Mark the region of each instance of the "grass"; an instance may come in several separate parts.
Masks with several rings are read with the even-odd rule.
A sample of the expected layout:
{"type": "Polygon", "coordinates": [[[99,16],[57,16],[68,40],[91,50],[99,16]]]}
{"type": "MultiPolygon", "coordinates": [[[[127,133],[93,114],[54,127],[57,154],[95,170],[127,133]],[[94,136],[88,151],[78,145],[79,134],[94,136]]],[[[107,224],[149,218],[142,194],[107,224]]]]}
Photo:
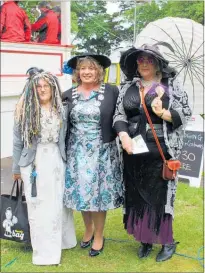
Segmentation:
{"type": "MultiPolygon", "coordinates": [[[[155,258],[161,246],[155,246],[149,258],[139,260],[136,254],[139,243],[135,241],[132,236],[128,236],[122,225],[122,209],[117,209],[109,212],[107,218],[105,230],[105,248],[103,252],[100,256],[93,258],[88,257],[88,250],[81,249],[79,244],[73,249],[63,251],[61,265],[57,266],[35,266],[31,264],[32,251],[24,251],[24,246],[17,243],[3,240],[1,247],[1,272],[204,272],[202,265],[196,259],[198,249],[204,245],[203,236],[203,188],[192,188],[184,184],[179,184],[175,206],[174,235],[176,241],[181,241],[177,248],[177,253],[193,257],[193,259],[175,254],[172,259],[161,263],[156,263],[155,258]]],[[[80,241],[84,230],[81,215],[80,213],[75,213],[75,221],[77,240],[80,241]]],[[[200,257],[204,257],[203,248],[200,257]]]]}

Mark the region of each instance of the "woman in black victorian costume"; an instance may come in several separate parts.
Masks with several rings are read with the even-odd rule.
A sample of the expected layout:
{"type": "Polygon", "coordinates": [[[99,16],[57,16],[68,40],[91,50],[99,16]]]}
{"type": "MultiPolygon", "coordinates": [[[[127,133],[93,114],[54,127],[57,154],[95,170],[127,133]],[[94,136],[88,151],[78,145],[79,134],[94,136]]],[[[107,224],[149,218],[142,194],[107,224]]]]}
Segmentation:
{"type": "Polygon", "coordinates": [[[174,212],[174,204],[177,181],[178,179],[167,181],[162,178],[162,168],[163,162],[141,103],[143,97],[166,159],[177,159],[182,148],[183,140],[183,131],[188,120],[191,115],[191,111],[188,105],[188,98],[186,93],[180,85],[177,79],[174,79],[175,71],[168,66],[168,62],[160,53],[157,45],[145,45],[139,48],[131,48],[122,54],[120,61],[121,68],[129,80],[121,89],[114,118],[114,127],[120,138],[123,149],[125,190],[125,204],[124,225],[128,233],[133,235],[137,241],[141,241],[141,245],[138,251],[139,258],[147,257],[150,253],[154,243],[163,245],[156,259],[159,262],[171,258],[176,249],[176,243],[173,238],[172,223],[174,212]],[[144,153],[133,154],[132,138],[141,135],[149,151],[144,153]],[[144,92],[140,92],[143,88],[144,92]]]}

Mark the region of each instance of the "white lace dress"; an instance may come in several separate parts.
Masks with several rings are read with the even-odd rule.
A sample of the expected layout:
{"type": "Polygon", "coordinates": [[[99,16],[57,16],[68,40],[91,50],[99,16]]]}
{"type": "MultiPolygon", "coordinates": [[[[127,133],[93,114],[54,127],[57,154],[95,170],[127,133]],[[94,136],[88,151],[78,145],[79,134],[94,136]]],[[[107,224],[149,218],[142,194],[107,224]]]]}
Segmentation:
{"type": "Polygon", "coordinates": [[[46,265],[59,264],[61,259],[61,249],[67,249],[77,246],[73,218],[72,210],[63,207],[63,193],[65,181],[65,167],[57,144],[59,135],[60,125],[60,121],[55,113],[51,113],[45,110],[42,110],[41,119],[41,134],[37,148],[35,161],[37,176],[36,180],[37,192],[37,197],[31,197],[31,186],[30,177],[32,169],[32,165],[21,168],[21,173],[24,184],[25,192],[28,208],[28,213],[30,226],[32,249],[33,247],[33,254],[32,263],[38,265],[46,265]]]}

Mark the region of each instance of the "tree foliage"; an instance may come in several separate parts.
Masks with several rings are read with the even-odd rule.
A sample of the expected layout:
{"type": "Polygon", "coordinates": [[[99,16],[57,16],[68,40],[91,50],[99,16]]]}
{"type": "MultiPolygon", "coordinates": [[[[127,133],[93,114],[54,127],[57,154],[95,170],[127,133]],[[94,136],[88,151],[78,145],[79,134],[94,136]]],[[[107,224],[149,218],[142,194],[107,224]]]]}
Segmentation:
{"type": "Polygon", "coordinates": [[[134,33],[134,22],[136,25],[136,34],[140,32],[147,24],[161,18],[168,17],[175,17],[188,18],[193,20],[199,23],[204,24],[204,5],[203,1],[168,1],[163,0],[159,1],[153,1],[150,3],[146,3],[135,1],[130,2],[120,1],[120,7],[122,11],[121,13],[120,24],[127,24],[126,33],[130,41],[133,41],[134,33]],[[134,16],[135,12],[136,7],[136,17],[134,16]],[[129,21],[131,23],[129,26],[129,21]]]}
{"type": "Polygon", "coordinates": [[[202,1],[171,1],[163,2],[163,0],[161,4],[162,6],[163,17],[173,16],[174,17],[188,18],[193,20],[204,25],[204,2],[202,1]]]}
{"type": "Polygon", "coordinates": [[[112,47],[121,41],[122,39],[119,38],[117,29],[115,30],[116,23],[112,20],[113,18],[112,16],[106,13],[106,1],[92,0],[94,1],[84,1],[82,2],[72,1],[71,10],[77,15],[78,21],[78,31],[73,42],[76,46],[75,52],[84,51],[97,53],[108,54],[110,53],[112,47]]]}
{"type": "MultiPolygon", "coordinates": [[[[40,15],[36,8],[41,1],[35,1],[31,0],[33,1],[20,1],[20,5],[26,12],[28,16],[31,23],[34,23],[40,15]]],[[[71,32],[76,33],[78,30],[77,16],[75,12],[71,12],[71,32]]],[[[51,1],[51,7],[58,3],[55,2],[55,4],[51,1]]]]}
{"type": "Polygon", "coordinates": [[[40,1],[20,1],[19,5],[25,10],[28,16],[31,23],[35,22],[35,21],[39,16],[39,14],[36,8],[38,5],[40,1]]]}
{"type": "Polygon", "coordinates": [[[160,7],[153,1],[150,3],[139,3],[133,4],[131,9],[123,1],[121,5],[120,6],[122,10],[121,20],[120,24],[127,24],[126,32],[128,40],[133,41],[134,35],[134,23],[135,25],[135,34],[137,34],[150,22],[154,21],[163,17],[161,13],[160,7]]]}
{"type": "MultiPolygon", "coordinates": [[[[71,1],[71,2],[71,28],[72,36],[74,37],[72,43],[76,46],[74,50],[76,54],[83,51],[87,51],[109,55],[112,49],[118,47],[122,41],[128,41],[131,45],[134,41],[134,29],[136,34],[140,32],[147,24],[158,19],[166,17],[176,17],[189,18],[199,23],[204,24],[204,5],[203,1],[189,1],[153,0],[150,4],[145,1],[133,0],[119,0],[120,12],[115,12],[112,16],[106,12],[106,0],[95,0],[71,1]]],[[[21,1],[20,4],[26,11],[29,17],[31,22],[35,21],[39,15],[36,9],[36,7],[40,1],[21,1]]]]}

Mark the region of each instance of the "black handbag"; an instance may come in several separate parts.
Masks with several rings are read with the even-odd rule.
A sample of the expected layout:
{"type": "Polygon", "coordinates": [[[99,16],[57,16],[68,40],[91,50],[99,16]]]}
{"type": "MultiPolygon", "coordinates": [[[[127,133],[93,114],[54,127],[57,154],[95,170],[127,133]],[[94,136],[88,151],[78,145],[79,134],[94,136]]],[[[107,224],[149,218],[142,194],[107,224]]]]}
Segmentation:
{"type": "Polygon", "coordinates": [[[20,182],[20,189],[19,186],[19,180],[15,180],[10,195],[5,194],[1,195],[1,225],[0,232],[1,230],[0,236],[2,239],[9,240],[17,242],[30,242],[30,231],[28,217],[26,199],[25,201],[25,196],[22,195],[23,191],[23,181],[20,182]],[[16,187],[16,194],[15,196],[13,195],[15,187],[16,187]]]}

